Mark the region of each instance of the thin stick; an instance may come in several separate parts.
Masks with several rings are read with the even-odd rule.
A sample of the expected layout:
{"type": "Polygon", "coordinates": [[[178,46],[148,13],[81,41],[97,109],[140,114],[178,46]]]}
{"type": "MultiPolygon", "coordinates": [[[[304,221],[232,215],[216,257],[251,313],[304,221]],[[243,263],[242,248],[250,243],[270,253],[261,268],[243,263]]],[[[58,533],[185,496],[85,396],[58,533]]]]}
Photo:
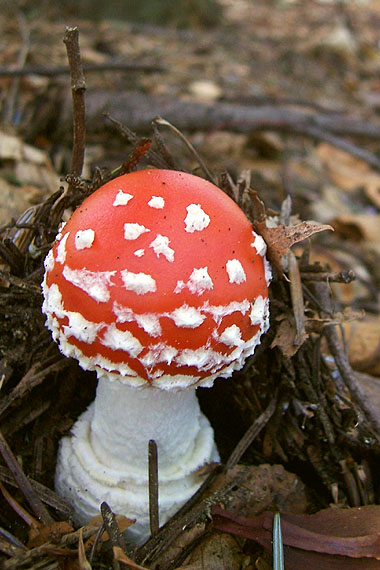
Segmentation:
{"type": "Polygon", "coordinates": [[[95,555],[100,542],[102,536],[106,529],[104,522],[99,528],[97,531],[89,556],[89,561],[91,565],[95,555]]]}
{"type": "Polygon", "coordinates": [[[157,445],[154,440],[150,440],[148,446],[148,460],[149,482],[149,507],[150,529],[151,535],[152,537],[157,535],[159,531],[159,505],[158,501],[159,495],[158,468],[158,460],[157,445]]]}
{"type": "Polygon", "coordinates": [[[73,115],[73,146],[70,175],[80,177],[83,168],[85,147],[85,98],[84,96],[86,88],[80,55],[79,42],[79,35],[77,27],[67,27],[63,41],[65,42],[70,71],[72,95],[73,115]]]}
{"type": "Polygon", "coordinates": [[[173,169],[176,169],[176,165],[174,159],[169,150],[160,132],[157,124],[153,120],[152,124],[154,132],[154,138],[157,146],[159,150],[160,154],[164,159],[168,166],[173,169]]]}
{"type": "MultiPolygon", "coordinates": [[[[374,436],[378,443],[380,440],[380,414],[377,408],[367,396],[361,387],[354,370],[352,369],[347,356],[344,351],[339,339],[338,334],[335,327],[332,325],[325,328],[324,333],[329,350],[335,361],[336,365],[345,384],[349,390],[352,398],[361,409],[373,431],[374,436]]],[[[312,284],[314,293],[318,300],[323,311],[328,315],[332,314],[333,310],[330,292],[328,285],[322,282],[312,284]]]]}
{"type": "Polygon", "coordinates": [[[299,269],[296,257],[294,253],[291,250],[287,256],[290,282],[290,290],[292,305],[296,328],[296,335],[294,341],[294,346],[301,346],[307,336],[305,328],[305,310],[302,289],[302,283],[299,269]]]}
{"type": "Polygon", "coordinates": [[[341,283],[348,284],[356,279],[356,275],[354,271],[350,269],[337,272],[322,271],[320,272],[307,271],[301,270],[302,281],[319,281],[341,283]]]}
{"type": "Polygon", "coordinates": [[[234,467],[239,461],[245,452],[260,432],[263,429],[270,419],[275,411],[277,402],[277,394],[270,402],[266,409],[264,411],[254,422],[249,428],[238,443],[228,459],[224,469],[225,471],[234,467]]]}
{"type": "Polygon", "coordinates": [[[207,179],[215,183],[215,179],[209,170],[204,162],[188,139],[183,135],[183,133],[168,121],[159,116],[154,118],[153,123],[161,126],[165,126],[169,128],[173,132],[182,140],[191,153],[197,160],[207,179]]]}

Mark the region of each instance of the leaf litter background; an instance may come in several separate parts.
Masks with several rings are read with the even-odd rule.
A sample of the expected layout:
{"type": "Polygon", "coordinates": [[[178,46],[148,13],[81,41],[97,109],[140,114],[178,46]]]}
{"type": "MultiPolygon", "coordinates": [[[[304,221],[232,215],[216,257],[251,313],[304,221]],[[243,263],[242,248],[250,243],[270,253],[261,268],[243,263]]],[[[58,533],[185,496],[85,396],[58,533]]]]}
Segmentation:
{"type": "MultiPolygon", "coordinates": [[[[104,567],[270,569],[272,511],[281,511],[287,568],[380,568],[379,456],[380,442],[380,319],[379,312],[380,252],[380,120],[377,116],[380,108],[380,8],[377,1],[271,1],[219,0],[217,6],[197,0],[179,3],[174,13],[163,1],[160,11],[150,2],[127,13],[118,2],[106,7],[42,2],[39,8],[25,2],[2,2],[0,52],[1,125],[0,142],[1,305],[0,352],[1,396],[0,401],[1,455],[0,559],[4,568],[99,568],[104,567]],[[62,38],[66,25],[78,25],[86,79],[87,125],[86,159],[82,184],[63,197],[64,215],[108,174],[126,160],[141,137],[154,137],[151,121],[158,113],[182,130],[212,173],[245,210],[267,241],[277,275],[271,287],[272,327],[256,355],[232,380],[217,382],[212,390],[199,391],[202,405],[213,424],[224,467],[212,471],[206,493],[137,553],[125,546],[120,531],[129,523],[106,512],[81,532],[71,529],[68,508],[52,491],[57,442],[93,397],[96,380],[62,358],[43,326],[39,285],[42,275],[42,261],[59,223],[58,191],[70,169],[72,143],[71,102],[66,53],[62,38]],[[138,134],[132,145],[104,112],[138,134]],[[332,231],[314,233],[316,223],[333,227],[332,231]],[[23,67],[26,74],[6,73],[23,67]]],[[[203,174],[196,159],[169,128],[159,127],[176,167],[203,174]]],[[[138,167],[151,164],[147,154],[138,167]]],[[[159,136],[151,148],[160,150],[159,136]]]]}

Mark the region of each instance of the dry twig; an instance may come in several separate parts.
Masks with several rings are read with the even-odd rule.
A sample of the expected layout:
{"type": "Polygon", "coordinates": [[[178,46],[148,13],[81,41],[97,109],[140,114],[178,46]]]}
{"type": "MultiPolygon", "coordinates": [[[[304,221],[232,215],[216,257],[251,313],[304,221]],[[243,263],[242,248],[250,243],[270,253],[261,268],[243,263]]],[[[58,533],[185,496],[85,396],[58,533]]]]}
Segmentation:
{"type": "Polygon", "coordinates": [[[85,147],[85,97],[84,97],[86,86],[80,56],[78,27],[67,27],[64,40],[66,47],[70,70],[72,95],[73,115],[73,145],[71,167],[70,173],[74,176],[80,176],[83,168],[85,147]]]}
{"type": "Polygon", "coordinates": [[[154,440],[149,440],[148,459],[149,483],[149,508],[150,528],[151,536],[156,536],[159,531],[159,491],[158,468],[158,462],[157,445],[154,440]]]}
{"type": "MultiPolygon", "coordinates": [[[[344,381],[352,396],[364,413],[369,424],[373,430],[376,440],[380,442],[380,413],[371,403],[361,388],[356,376],[349,363],[348,358],[343,349],[334,326],[327,326],[324,330],[329,349],[336,363],[338,369],[344,381]]],[[[331,315],[332,311],[331,295],[328,285],[324,283],[313,283],[314,294],[316,295],[323,310],[326,314],[331,315]]]]}

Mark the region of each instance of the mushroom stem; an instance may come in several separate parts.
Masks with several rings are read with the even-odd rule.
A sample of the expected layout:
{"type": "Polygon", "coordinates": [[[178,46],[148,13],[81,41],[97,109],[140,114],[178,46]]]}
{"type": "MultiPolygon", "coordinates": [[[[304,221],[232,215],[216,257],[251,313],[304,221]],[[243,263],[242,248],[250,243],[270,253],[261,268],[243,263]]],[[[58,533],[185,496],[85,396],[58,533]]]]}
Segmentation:
{"type": "Polygon", "coordinates": [[[79,418],[72,430],[73,437],[63,439],[59,451],[56,475],[56,488],[58,493],[76,506],[76,523],[84,524],[99,512],[99,506],[104,499],[116,513],[137,519],[137,523],[131,527],[131,538],[135,537],[140,541],[149,535],[148,462],[148,445],[150,438],[157,442],[158,453],[160,521],[164,523],[171,516],[191,497],[203,482],[203,478],[197,475],[197,470],[206,463],[219,460],[213,437],[213,431],[208,421],[201,412],[194,388],[177,391],[166,391],[149,387],[137,389],[103,376],[99,381],[95,400],[79,418]]]}
{"type": "MultiPolygon", "coordinates": [[[[165,474],[182,469],[188,472],[188,458],[194,456],[196,441],[200,427],[201,412],[194,388],[180,391],[167,391],[149,387],[138,389],[123,385],[118,381],[111,381],[104,377],[99,380],[91,425],[91,444],[97,456],[107,465],[118,466],[133,465],[135,470],[141,470],[145,475],[148,463],[147,454],[149,440],[155,439],[158,450],[160,472],[165,474]]],[[[207,458],[199,458],[200,464],[207,458]]]]}

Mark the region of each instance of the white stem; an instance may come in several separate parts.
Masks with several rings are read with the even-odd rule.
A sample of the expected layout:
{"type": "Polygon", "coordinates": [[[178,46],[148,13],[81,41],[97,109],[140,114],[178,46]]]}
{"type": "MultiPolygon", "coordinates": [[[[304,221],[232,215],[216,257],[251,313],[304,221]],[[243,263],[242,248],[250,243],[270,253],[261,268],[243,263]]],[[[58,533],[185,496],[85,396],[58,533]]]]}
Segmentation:
{"type": "Polygon", "coordinates": [[[94,450],[103,463],[121,469],[127,465],[133,465],[136,470],[142,470],[141,476],[147,473],[148,441],[153,438],[158,446],[159,468],[162,472],[177,466],[186,457],[193,454],[201,413],[194,388],[178,391],[165,391],[153,388],[136,389],[116,381],[110,381],[104,377],[99,380],[91,425],[91,443],[94,450]]]}
{"type": "Polygon", "coordinates": [[[161,525],[180,508],[200,486],[204,478],[197,474],[197,470],[206,463],[218,460],[218,455],[213,439],[213,431],[204,415],[201,413],[194,389],[175,391],[165,391],[149,387],[137,390],[118,381],[101,378],[99,382],[95,401],[79,418],[72,430],[73,437],[63,439],[59,450],[56,474],[56,491],[75,507],[77,523],[84,524],[93,516],[98,515],[101,501],[106,501],[115,512],[138,520],[132,528],[138,541],[149,535],[148,466],[148,443],[151,438],[156,441],[158,449],[160,521],[161,525]]]}

